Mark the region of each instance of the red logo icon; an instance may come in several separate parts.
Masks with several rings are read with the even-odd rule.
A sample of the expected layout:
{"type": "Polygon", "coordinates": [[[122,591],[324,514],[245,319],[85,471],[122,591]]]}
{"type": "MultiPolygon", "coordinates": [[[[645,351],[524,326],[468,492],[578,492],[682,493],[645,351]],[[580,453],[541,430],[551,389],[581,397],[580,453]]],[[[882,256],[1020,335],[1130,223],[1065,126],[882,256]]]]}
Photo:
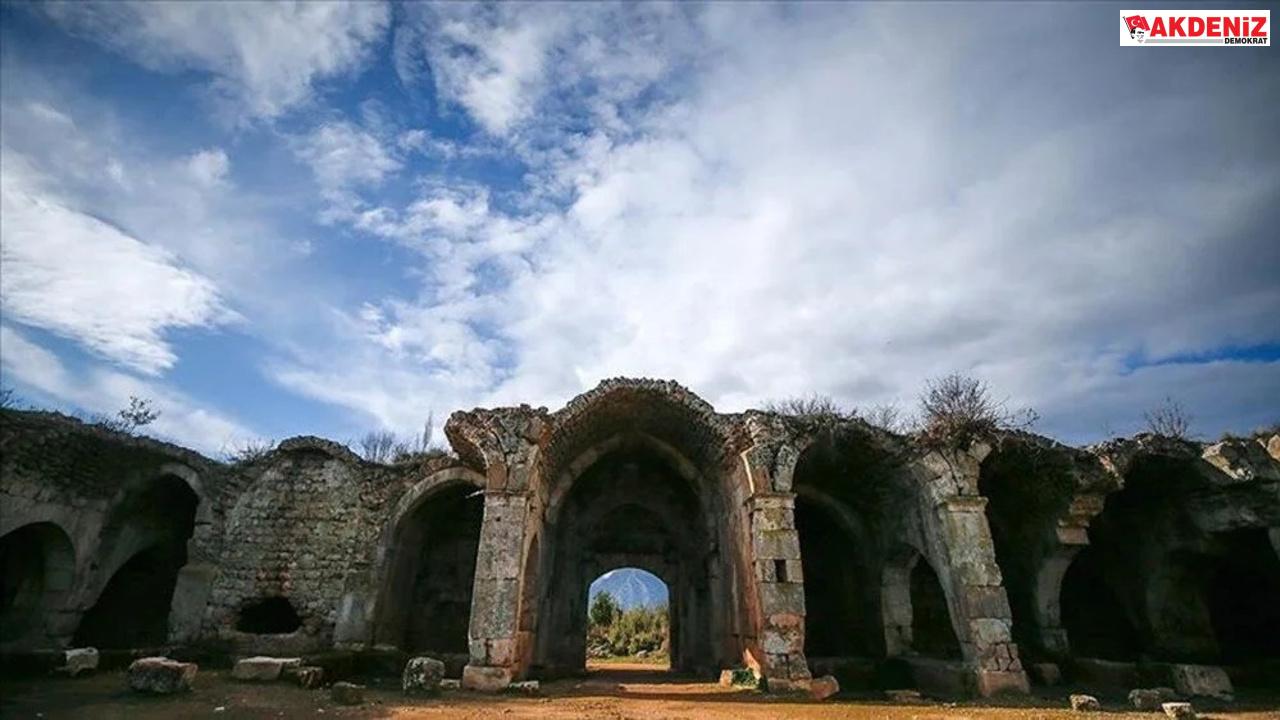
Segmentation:
{"type": "Polygon", "coordinates": [[[1150,31],[1150,27],[1145,17],[1141,15],[1134,15],[1123,18],[1131,37],[1141,43],[1150,31]]]}

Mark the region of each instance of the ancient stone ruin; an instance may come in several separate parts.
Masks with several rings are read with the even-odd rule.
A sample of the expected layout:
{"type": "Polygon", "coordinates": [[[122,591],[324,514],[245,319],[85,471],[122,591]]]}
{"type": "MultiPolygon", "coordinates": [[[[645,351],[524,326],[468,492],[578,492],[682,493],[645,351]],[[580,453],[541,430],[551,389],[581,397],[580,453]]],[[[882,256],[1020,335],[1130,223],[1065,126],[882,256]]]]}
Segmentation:
{"type": "Polygon", "coordinates": [[[258,655],[302,656],[388,647],[440,658],[465,687],[497,689],[519,680],[577,673],[585,668],[587,586],[600,573],[620,566],[648,569],[670,588],[672,668],[713,678],[725,669],[748,668],[773,691],[804,688],[814,676],[834,674],[844,689],[916,687],[932,693],[1024,692],[1030,682],[1071,681],[1124,688],[1169,685],[1222,667],[1235,685],[1276,684],[1280,653],[1280,435],[1203,444],[1145,435],[1078,449],[1027,433],[1005,432],[960,448],[930,447],[855,420],[823,425],[759,410],[724,415],[675,382],[620,379],[606,381],[555,412],[526,406],[457,412],[446,423],[452,451],[397,464],[367,463],[343,445],[312,437],[295,437],[255,460],[227,465],[156,440],[127,436],[51,413],[3,411],[0,474],[0,651],[11,660],[69,647],[258,655]]]}

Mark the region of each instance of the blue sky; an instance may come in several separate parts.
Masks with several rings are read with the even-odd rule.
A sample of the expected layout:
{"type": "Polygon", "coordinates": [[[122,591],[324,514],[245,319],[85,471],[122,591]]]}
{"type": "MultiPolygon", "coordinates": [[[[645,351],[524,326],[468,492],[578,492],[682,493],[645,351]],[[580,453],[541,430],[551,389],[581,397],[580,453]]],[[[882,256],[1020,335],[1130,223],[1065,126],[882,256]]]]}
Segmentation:
{"type": "Polygon", "coordinates": [[[458,408],[526,402],[556,407],[608,376],[675,377],[726,412],[817,391],[852,406],[913,402],[925,379],[956,370],[981,377],[1012,404],[1039,410],[1039,430],[1078,443],[1140,429],[1143,411],[1169,396],[1189,407],[1203,436],[1280,421],[1280,203],[1280,63],[1273,48],[1118,48],[1118,5],[743,5],[136,3],[0,5],[0,168],[3,172],[0,345],[4,385],[37,404],[110,414],[134,394],[152,398],[163,412],[154,432],[214,454],[255,439],[310,433],[346,440],[378,428],[407,433],[458,408]]]}

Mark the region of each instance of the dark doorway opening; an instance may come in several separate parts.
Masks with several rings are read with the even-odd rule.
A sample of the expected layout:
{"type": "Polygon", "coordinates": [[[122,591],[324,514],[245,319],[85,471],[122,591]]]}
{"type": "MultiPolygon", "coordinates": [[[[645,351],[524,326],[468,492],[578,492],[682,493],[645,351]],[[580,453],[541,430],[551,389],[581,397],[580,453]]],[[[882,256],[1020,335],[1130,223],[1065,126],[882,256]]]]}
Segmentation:
{"type": "Polygon", "coordinates": [[[1072,654],[1076,656],[1125,661],[1137,660],[1141,650],[1139,636],[1123,604],[1107,579],[1101,553],[1090,545],[1080,552],[1070,565],[1063,579],[1061,591],[1061,616],[1072,654]]]}
{"type": "Polygon", "coordinates": [[[65,532],[51,523],[34,523],[17,529],[0,538],[0,640],[12,640],[40,630],[44,614],[54,609],[62,595],[71,585],[74,568],[74,552],[65,532]]]}
{"type": "Polygon", "coordinates": [[[170,609],[179,572],[187,561],[187,541],[193,535],[198,497],[186,482],[176,477],[164,476],[129,494],[114,512],[105,530],[104,555],[111,564],[115,558],[127,558],[115,571],[93,605],[83,617],[74,638],[76,644],[107,648],[153,647],[167,642],[170,609]]]}
{"type": "Polygon", "coordinates": [[[172,547],[156,546],[135,555],[114,574],[97,601],[83,617],[74,640],[75,645],[114,649],[162,646],[167,638],[169,608],[178,571],[185,562],[185,553],[174,554],[172,547]]]}
{"type": "Polygon", "coordinates": [[[1257,528],[1221,533],[1216,537],[1221,549],[1202,575],[1205,580],[1203,587],[1222,662],[1233,663],[1267,660],[1280,660],[1280,559],[1271,545],[1266,528],[1257,528]]]}
{"type": "Polygon", "coordinates": [[[943,659],[958,659],[962,657],[960,645],[953,627],[945,593],[936,574],[925,558],[920,557],[910,575],[910,592],[912,607],[912,647],[920,655],[943,659]]]}
{"type": "Polygon", "coordinates": [[[810,660],[827,657],[882,657],[884,653],[883,630],[880,622],[878,584],[870,581],[871,575],[861,562],[862,552],[852,534],[842,526],[834,512],[801,495],[796,499],[795,520],[800,539],[805,595],[805,653],[810,660]]]}
{"type": "Polygon", "coordinates": [[[238,619],[236,629],[242,632],[257,634],[287,634],[296,631],[301,625],[301,619],[290,601],[282,597],[270,597],[253,602],[242,609],[238,619]]]}
{"type": "Polygon", "coordinates": [[[403,518],[391,551],[391,574],[384,595],[378,636],[410,652],[434,652],[444,654],[464,654],[468,652],[468,632],[476,561],[484,504],[482,495],[471,484],[458,484],[433,492],[403,518]]]}

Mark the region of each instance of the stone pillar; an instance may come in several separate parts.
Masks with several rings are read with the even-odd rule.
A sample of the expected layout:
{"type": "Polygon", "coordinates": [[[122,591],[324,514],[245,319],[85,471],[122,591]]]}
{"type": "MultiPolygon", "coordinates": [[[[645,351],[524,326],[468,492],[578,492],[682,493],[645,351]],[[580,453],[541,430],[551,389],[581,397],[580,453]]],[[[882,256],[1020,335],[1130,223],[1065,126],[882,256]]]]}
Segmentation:
{"type": "Polygon", "coordinates": [[[501,490],[487,490],[476,565],[469,630],[469,663],[464,669],[462,685],[470,689],[491,691],[502,690],[528,668],[522,666],[519,637],[520,574],[530,499],[525,492],[509,492],[501,490]]]}
{"type": "Polygon", "coordinates": [[[1066,513],[1058,519],[1047,544],[1049,548],[1040,560],[1032,589],[1038,639],[1043,650],[1053,656],[1064,657],[1070,654],[1069,640],[1061,622],[1060,600],[1062,581],[1076,555],[1089,543],[1088,529],[1091,519],[1104,509],[1105,496],[1100,494],[1082,494],[1072,498],[1066,513]]]}
{"type": "Polygon", "coordinates": [[[975,495],[958,495],[942,499],[935,507],[941,530],[941,550],[945,553],[950,587],[951,609],[965,658],[975,665],[976,689],[981,696],[988,696],[1004,692],[1029,692],[1029,684],[1011,633],[1012,620],[1010,606],[995,557],[993,544],[985,513],[986,499],[975,495]]]}
{"type": "Polygon", "coordinates": [[[193,642],[199,639],[203,622],[204,615],[217,571],[216,565],[210,562],[188,563],[179,571],[171,602],[168,633],[170,642],[181,644],[193,642]]]}
{"type": "Polygon", "coordinates": [[[784,690],[804,685],[811,677],[804,653],[804,590],[799,539],[794,520],[794,493],[758,493],[746,499],[750,522],[754,578],[757,587],[762,618],[760,640],[763,658],[758,658],[771,689],[784,690]]]}

